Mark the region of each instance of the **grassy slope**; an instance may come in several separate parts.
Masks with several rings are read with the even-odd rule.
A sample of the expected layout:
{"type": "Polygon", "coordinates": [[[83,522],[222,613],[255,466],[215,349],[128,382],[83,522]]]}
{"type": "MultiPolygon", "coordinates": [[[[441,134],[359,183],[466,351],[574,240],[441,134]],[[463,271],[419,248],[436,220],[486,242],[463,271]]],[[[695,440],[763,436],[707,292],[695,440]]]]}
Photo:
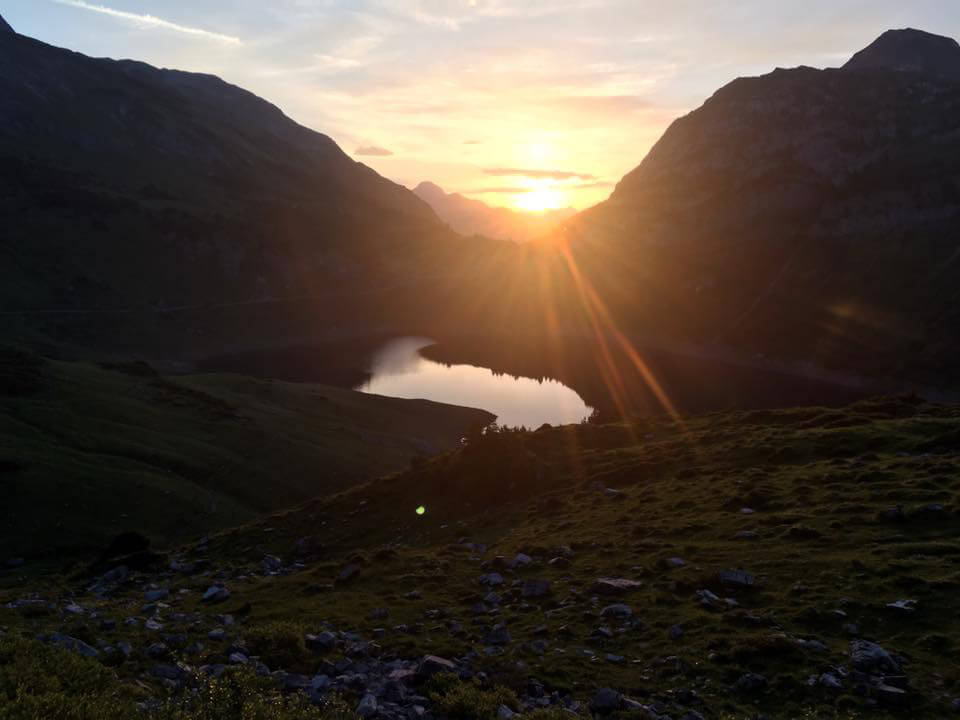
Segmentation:
{"type": "MultiPolygon", "coordinates": [[[[365,395],[329,387],[254,380],[237,376],[201,376],[172,379],[157,376],[144,367],[106,368],[70,363],[46,362],[37,368],[22,358],[19,379],[0,389],[0,480],[5,498],[0,515],[0,543],[5,557],[87,552],[102,547],[110,536],[128,529],[137,529],[163,544],[246,522],[258,515],[404,467],[413,457],[439,452],[456,444],[471,426],[489,421],[487,413],[426,402],[411,402],[365,395]]],[[[13,361],[7,355],[8,378],[13,361]]]]}
{"type": "MultiPolygon", "coordinates": [[[[227,577],[234,597],[214,611],[197,602],[210,577],[167,578],[176,611],[210,613],[197,631],[201,640],[215,613],[232,612],[243,618],[240,636],[315,630],[326,622],[370,636],[374,628],[409,623],[413,633],[389,632],[379,641],[388,656],[412,657],[427,652],[454,656],[483,647],[484,628],[505,621],[514,639],[505,652],[479,660],[499,682],[523,685],[530,676],[588,699],[596,687],[613,686],[637,698],[690,706],[676,691],[695,690],[707,717],[751,717],[760,710],[770,717],[901,717],[905,709],[872,708],[853,692],[807,687],[806,678],[849,663],[847,622],[859,624],[859,634],[906,658],[915,717],[947,717],[948,698],[960,695],[960,668],[955,660],[960,644],[960,410],[900,401],[875,401],[840,410],[812,409],[713,415],[686,420],[548,429],[526,434],[498,434],[413,469],[217,535],[207,548],[191,547],[184,554],[210,560],[217,577],[227,577]],[[486,569],[458,544],[463,537],[490,545],[484,560],[526,551],[538,561],[531,570],[502,571],[508,581],[500,614],[475,620],[470,608],[487,592],[476,581],[486,569]],[[599,609],[616,599],[594,598],[589,589],[595,577],[620,576],[644,581],[643,588],[620,599],[633,607],[642,624],[605,641],[590,638],[601,621],[599,609]],[[308,534],[323,542],[323,553],[295,575],[264,577],[259,567],[265,551],[291,559],[295,542],[308,534]],[[553,596],[523,602],[508,586],[528,576],[552,580],[553,596]],[[757,696],[739,696],[729,688],[747,670],[768,676],[772,689],[757,696]],[[757,575],[756,588],[738,591],[719,586],[716,572],[739,567],[757,575]],[[697,604],[693,593],[703,587],[737,600],[740,607],[708,611],[697,604]],[[576,551],[568,569],[545,565],[563,544],[576,551]],[[334,581],[346,562],[363,563],[361,575],[347,584],[334,581]],[[887,609],[886,604],[904,597],[918,601],[911,615],[887,609]],[[817,639],[828,647],[825,653],[800,647],[796,639],[817,639]],[[535,636],[549,642],[544,656],[528,650],[535,636]],[[883,512],[902,504],[905,520],[886,519],[883,512]],[[367,618],[376,606],[390,609],[388,621],[367,618]],[[459,619],[466,634],[453,635],[444,620],[459,619]],[[759,533],[754,541],[733,538],[742,529],[759,533]],[[686,564],[671,570],[663,561],[678,555],[686,564]],[[605,661],[607,652],[625,656],[625,665],[605,661]],[[667,636],[673,624],[685,630],[679,641],[667,636]],[[943,512],[922,513],[928,503],[944,504],[943,512]],[[429,510],[420,518],[413,511],[422,501],[429,510]]],[[[8,611],[0,622],[12,632],[64,628],[78,636],[115,642],[126,630],[108,633],[74,622],[8,611]]],[[[139,589],[94,607],[121,619],[136,611],[139,589]]],[[[308,654],[285,668],[315,673],[319,661],[308,654]]],[[[213,647],[191,663],[219,660],[223,649],[213,647]]],[[[132,678],[142,667],[134,660],[117,671],[132,678]]],[[[5,596],[22,597],[23,587],[11,587],[5,596]]]]}

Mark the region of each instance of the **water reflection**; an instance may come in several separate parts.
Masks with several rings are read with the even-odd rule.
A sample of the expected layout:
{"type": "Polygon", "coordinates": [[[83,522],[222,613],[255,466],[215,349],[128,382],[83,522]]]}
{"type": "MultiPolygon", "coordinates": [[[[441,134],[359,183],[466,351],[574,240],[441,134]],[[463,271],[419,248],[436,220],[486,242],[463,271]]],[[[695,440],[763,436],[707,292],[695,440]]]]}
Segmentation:
{"type": "Polygon", "coordinates": [[[570,388],[554,380],[538,380],[499,375],[486,368],[464,365],[446,366],[423,357],[419,351],[433,342],[425,338],[401,338],[388,343],[375,354],[371,366],[371,380],[355,388],[366,393],[409,399],[426,399],[455,405],[484,409],[497,415],[499,424],[506,426],[535,428],[545,423],[556,425],[578,423],[590,416],[593,410],[570,388]]]}

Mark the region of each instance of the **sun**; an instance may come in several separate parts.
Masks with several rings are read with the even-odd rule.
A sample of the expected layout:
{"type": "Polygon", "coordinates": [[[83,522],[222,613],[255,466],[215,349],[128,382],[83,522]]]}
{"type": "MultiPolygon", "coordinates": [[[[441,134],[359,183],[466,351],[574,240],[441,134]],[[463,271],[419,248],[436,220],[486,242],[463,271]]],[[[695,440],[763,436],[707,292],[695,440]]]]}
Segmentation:
{"type": "Polygon", "coordinates": [[[529,212],[541,212],[562,207],[564,202],[563,194],[555,189],[543,186],[536,188],[524,193],[514,196],[513,203],[517,209],[529,212]]]}

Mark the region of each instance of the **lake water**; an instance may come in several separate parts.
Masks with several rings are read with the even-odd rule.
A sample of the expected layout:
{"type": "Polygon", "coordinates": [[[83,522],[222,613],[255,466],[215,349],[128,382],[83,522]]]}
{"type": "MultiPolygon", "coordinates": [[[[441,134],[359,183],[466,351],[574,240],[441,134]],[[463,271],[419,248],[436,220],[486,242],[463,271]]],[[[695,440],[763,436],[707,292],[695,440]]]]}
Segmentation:
{"type": "Polygon", "coordinates": [[[424,338],[402,338],[387,343],[374,354],[370,369],[372,378],[355,389],[365,393],[408,399],[425,399],[454,405],[484,409],[498,416],[497,422],[502,426],[536,428],[544,424],[559,425],[578,423],[589,417],[593,411],[576,392],[559,382],[496,374],[489,369],[465,364],[449,366],[424,358],[419,350],[434,343],[424,338]]]}

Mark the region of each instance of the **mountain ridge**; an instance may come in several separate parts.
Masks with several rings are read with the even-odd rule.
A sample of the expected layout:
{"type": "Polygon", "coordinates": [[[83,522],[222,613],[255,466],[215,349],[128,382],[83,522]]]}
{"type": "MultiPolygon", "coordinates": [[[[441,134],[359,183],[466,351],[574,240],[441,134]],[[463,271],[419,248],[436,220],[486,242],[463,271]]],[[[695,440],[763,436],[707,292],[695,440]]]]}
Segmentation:
{"type": "Polygon", "coordinates": [[[846,70],[864,70],[887,69],[936,75],[956,80],[960,79],[960,46],[955,39],[910,28],[898,30],[888,30],[867,47],[857,53],[842,67],[846,70]]]}
{"type": "Polygon", "coordinates": [[[434,183],[424,180],[412,192],[428,203],[438,215],[456,231],[465,235],[477,235],[499,239],[526,242],[542,237],[557,225],[577,213],[571,208],[545,210],[541,212],[526,212],[488,205],[482,201],[467,197],[459,193],[448,193],[434,183]]]}

